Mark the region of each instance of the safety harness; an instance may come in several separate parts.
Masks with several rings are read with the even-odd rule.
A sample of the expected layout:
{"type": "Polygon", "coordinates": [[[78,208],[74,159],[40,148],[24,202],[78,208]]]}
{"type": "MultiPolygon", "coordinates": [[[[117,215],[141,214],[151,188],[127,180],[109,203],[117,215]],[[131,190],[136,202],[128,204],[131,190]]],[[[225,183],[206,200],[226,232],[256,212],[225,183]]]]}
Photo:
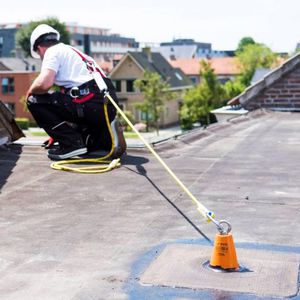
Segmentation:
{"type": "MultiPolygon", "coordinates": [[[[58,170],[70,171],[82,173],[101,173],[109,171],[120,166],[120,160],[119,158],[111,160],[108,159],[113,156],[115,147],[114,136],[109,119],[107,106],[109,101],[106,98],[104,101],[104,113],[111,140],[111,150],[104,156],[97,158],[91,158],[75,159],[58,161],[51,164],[51,168],[58,170]],[[85,167],[71,167],[66,165],[77,164],[82,164],[85,163],[92,163],[97,164],[97,166],[85,167]]],[[[95,94],[101,92],[97,84],[94,79],[78,87],[73,87],[69,89],[63,88],[61,90],[62,93],[67,94],[72,97],[72,103],[78,104],[77,108],[77,112],[79,117],[83,117],[83,113],[80,108],[80,104],[81,104],[93,98],[95,94]]],[[[93,73],[97,72],[102,78],[106,78],[104,73],[99,66],[95,66],[94,61],[90,60],[75,48],[71,47],[71,49],[77,53],[81,58],[85,64],[89,72],[93,74],[93,73]]]]}
{"type": "MultiPolygon", "coordinates": [[[[93,79],[88,82],[85,83],[78,87],[67,88],[61,87],[60,89],[61,93],[66,94],[72,97],[72,102],[77,104],[81,104],[93,98],[99,90],[99,89],[94,79],[93,79]]],[[[92,67],[94,63],[94,61],[89,59],[79,51],[75,48],[70,46],[71,49],[78,54],[86,66],[88,71],[91,73],[96,71],[100,74],[102,78],[107,78],[105,74],[102,69],[98,66],[92,67]]]]}

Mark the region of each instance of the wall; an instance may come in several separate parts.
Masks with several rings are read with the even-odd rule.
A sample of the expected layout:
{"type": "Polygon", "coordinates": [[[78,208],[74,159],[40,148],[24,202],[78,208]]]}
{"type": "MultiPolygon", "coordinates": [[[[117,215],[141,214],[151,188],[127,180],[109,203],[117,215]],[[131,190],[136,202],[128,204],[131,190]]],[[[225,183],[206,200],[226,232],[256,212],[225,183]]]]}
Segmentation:
{"type": "MultiPolygon", "coordinates": [[[[128,56],[118,67],[113,73],[111,77],[112,80],[121,80],[121,92],[118,92],[117,95],[119,99],[119,103],[122,105],[124,110],[131,111],[136,121],[140,121],[141,113],[135,108],[135,104],[143,101],[143,95],[139,92],[126,92],[126,80],[131,79],[142,79],[144,71],[140,68],[132,58],[128,56]]],[[[181,92],[177,92],[178,97],[177,100],[166,102],[165,109],[160,119],[159,125],[162,127],[177,123],[178,123],[179,119],[179,104],[181,97],[181,92]]]]}
{"type": "Polygon", "coordinates": [[[24,111],[24,106],[21,102],[21,98],[25,96],[27,91],[35,77],[39,74],[35,72],[12,72],[6,71],[8,72],[0,72],[0,85],[1,83],[2,84],[2,78],[4,78],[9,77],[14,78],[14,93],[10,94],[3,94],[2,91],[2,85],[1,85],[0,89],[0,98],[3,102],[4,103],[14,103],[15,105],[15,117],[20,118],[27,117],[25,118],[33,119],[33,118],[29,112],[24,111]]]}
{"type": "Polygon", "coordinates": [[[300,110],[300,66],[293,71],[287,74],[281,78],[267,89],[260,93],[253,99],[243,105],[246,109],[251,110],[258,108],[263,108],[281,110],[300,110]]]}

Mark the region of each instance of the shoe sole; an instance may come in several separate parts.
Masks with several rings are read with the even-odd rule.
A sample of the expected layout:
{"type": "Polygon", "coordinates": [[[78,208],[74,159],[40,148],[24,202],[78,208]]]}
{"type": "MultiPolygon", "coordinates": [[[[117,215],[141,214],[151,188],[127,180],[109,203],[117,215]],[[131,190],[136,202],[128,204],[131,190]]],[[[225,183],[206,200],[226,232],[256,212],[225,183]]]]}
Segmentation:
{"type": "Polygon", "coordinates": [[[48,154],[48,156],[50,159],[57,160],[63,160],[69,158],[87,153],[87,148],[79,148],[81,149],[77,149],[71,152],[65,154],[59,155],[48,154]]]}

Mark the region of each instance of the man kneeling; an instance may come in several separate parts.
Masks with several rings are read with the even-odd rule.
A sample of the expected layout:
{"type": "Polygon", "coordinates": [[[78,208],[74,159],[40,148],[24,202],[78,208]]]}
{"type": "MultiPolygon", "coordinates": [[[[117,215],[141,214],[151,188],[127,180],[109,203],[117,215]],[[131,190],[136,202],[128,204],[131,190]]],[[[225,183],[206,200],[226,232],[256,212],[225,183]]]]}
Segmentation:
{"type": "MultiPolygon", "coordinates": [[[[31,85],[27,93],[27,105],[38,125],[46,131],[53,141],[58,142],[54,147],[49,145],[48,158],[55,160],[61,160],[99,150],[110,150],[113,143],[108,127],[104,112],[104,94],[99,89],[86,63],[93,59],[78,50],[68,45],[59,42],[60,34],[53,28],[45,24],[41,24],[35,28],[31,35],[31,53],[34,58],[41,58],[42,62],[41,72],[31,85]],[[61,91],[48,92],[53,85],[57,85],[61,91]]],[[[119,157],[126,151],[126,143],[121,129],[116,122],[116,110],[111,103],[107,103],[107,108],[109,123],[113,125],[115,134],[114,141],[115,147],[114,156],[119,157]]],[[[101,69],[97,68],[106,84],[111,97],[117,102],[117,97],[113,85],[101,69]]]]}

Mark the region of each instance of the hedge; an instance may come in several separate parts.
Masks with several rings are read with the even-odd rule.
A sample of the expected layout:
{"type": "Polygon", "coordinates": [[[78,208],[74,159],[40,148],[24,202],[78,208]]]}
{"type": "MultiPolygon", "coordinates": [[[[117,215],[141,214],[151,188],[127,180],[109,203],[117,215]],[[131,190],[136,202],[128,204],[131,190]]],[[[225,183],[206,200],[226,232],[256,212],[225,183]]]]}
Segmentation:
{"type": "Polygon", "coordinates": [[[29,119],[27,118],[15,118],[16,123],[17,123],[22,130],[28,130],[29,126],[29,119]]]}

